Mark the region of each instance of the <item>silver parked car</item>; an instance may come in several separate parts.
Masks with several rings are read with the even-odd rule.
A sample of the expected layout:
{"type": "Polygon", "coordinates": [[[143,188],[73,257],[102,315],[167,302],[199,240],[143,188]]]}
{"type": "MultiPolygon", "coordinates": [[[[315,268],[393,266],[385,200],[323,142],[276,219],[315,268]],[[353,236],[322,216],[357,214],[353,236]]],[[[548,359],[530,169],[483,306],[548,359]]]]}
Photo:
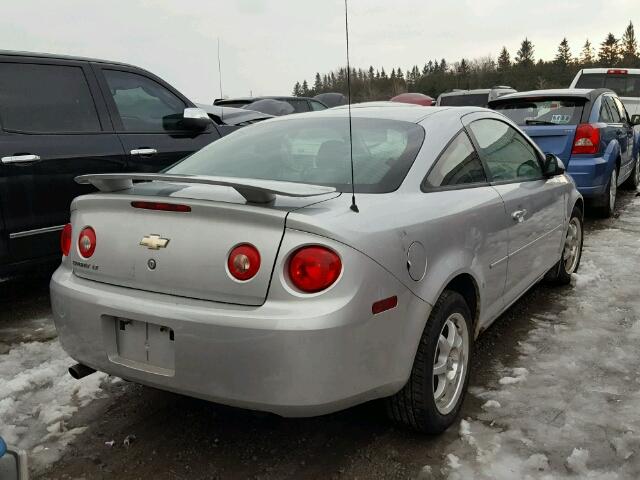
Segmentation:
{"type": "Polygon", "coordinates": [[[94,184],[101,192],[77,198],[62,236],[63,261],[50,282],[54,317],[63,348],[79,363],[70,370],[78,378],[96,369],[147,385],[226,404],[291,416],[319,415],[385,396],[392,419],[424,432],[441,432],[453,422],[467,389],[474,338],[542,277],[567,284],[581,261],[583,201],[557,157],[544,155],[507,117],[484,109],[396,106],[353,106],[353,159],[356,209],[352,207],[348,111],[342,108],[269,120],[238,130],[182,161],[162,174],[122,174],[79,176],[78,182],[94,184]]]}

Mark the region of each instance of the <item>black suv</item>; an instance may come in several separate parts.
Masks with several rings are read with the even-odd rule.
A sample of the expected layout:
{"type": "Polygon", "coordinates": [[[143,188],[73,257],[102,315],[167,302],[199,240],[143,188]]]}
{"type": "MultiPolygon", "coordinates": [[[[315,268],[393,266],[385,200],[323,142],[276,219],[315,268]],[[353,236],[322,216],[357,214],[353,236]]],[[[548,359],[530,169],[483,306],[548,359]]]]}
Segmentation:
{"type": "Polygon", "coordinates": [[[217,126],[189,100],[157,76],[134,66],[98,60],[38,54],[0,51],[0,277],[18,268],[59,258],[59,232],[69,220],[69,206],[74,197],[91,191],[93,187],[75,184],[74,177],[83,174],[135,171],[156,172],[210,143],[236,127],[217,126]]]}

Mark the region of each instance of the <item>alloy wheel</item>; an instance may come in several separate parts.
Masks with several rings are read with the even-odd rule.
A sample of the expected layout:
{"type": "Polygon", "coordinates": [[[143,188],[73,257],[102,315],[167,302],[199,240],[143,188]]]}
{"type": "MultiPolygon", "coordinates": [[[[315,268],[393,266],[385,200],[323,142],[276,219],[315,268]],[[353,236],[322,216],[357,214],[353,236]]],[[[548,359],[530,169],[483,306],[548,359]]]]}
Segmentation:
{"type": "Polygon", "coordinates": [[[579,259],[583,233],[581,223],[577,217],[573,217],[570,222],[568,228],[563,253],[563,259],[566,273],[570,275],[576,270],[579,259]]]}
{"type": "Polygon", "coordinates": [[[469,334],[466,321],[460,313],[452,313],[444,323],[439,336],[433,363],[433,393],[436,406],[440,414],[447,415],[454,409],[462,393],[469,361],[469,334]]]}

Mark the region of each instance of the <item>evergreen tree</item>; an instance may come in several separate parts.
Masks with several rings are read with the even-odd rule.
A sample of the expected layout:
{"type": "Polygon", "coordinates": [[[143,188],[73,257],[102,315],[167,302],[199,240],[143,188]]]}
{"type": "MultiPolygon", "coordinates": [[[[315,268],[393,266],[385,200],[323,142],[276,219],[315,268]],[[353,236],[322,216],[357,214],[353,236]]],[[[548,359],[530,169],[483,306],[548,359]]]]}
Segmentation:
{"type": "Polygon", "coordinates": [[[527,37],[522,42],[520,48],[517,53],[515,61],[518,66],[527,68],[533,66],[534,62],[534,46],[531,41],[529,41],[527,37]]]}
{"type": "Polygon", "coordinates": [[[384,67],[382,67],[380,73],[380,78],[382,79],[386,79],[388,78],[386,73],[384,69],[384,67]]]}
{"type": "Polygon", "coordinates": [[[565,67],[571,63],[572,58],[570,48],[568,41],[565,36],[560,43],[557,50],[557,53],[555,57],[555,63],[561,66],[561,67],[565,67]]]}
{"type": "Polygon", "coordinates": [[[317,94],[322,93],[323,87],[322,83],[322,79],[320,73],[316,73],[314,85],[313,90],[315,94],[317,94]]]}
{"type": "Polygon", "coordinates": [[[620,51],[619,42],[613,34],[609,33],[604,41],[602,42],[599,53],[599,60],[602,65],[606,67],[611,67],[616,66],[620,59],[620,51]]]}
{"type": "Polygon", "coordinates": [[[503,46],[503,47],[498,58],[498,70],[502,72],[504,72],[508,70],[511,66],[510,54],[509,53],[505,46],[503,46]]]}
{"type": "Polygon", "coordinates": [[[308,84],[307,80],[305,79],[302,84],[301,91],[302,95],[300,96],[307,96],[309,95],[309,91],[308,84]]]}
{"type": "Polygon", "coordinates": [[[622,37],[621,42],[622,58],[625,66],[637,66],[639,58],[638,55],[638,46],[633,24],[630,22],[625,31],[622,37]]]}
{"type": "Polygon", "coordinates": [[[469,64],[467,60],[463,58],[457,67],[457,73],[461,75],[461,76],[465,76],[469,74],[470,70],[470,68],[469,64]]]}
{"type": "Polygon", "coordinates": [[[302,90],[300,82],[296,82],[296,83],[293,90],[293,96],[302,96],[302,90]]]}
{"type": "Polygon", "coordinates": [[[449,68],[449,67],[445,59],[443,57],[440,62],[440,64],[439,68],[441,72],[446,73],[449,68]]]}
{"type": "Polygon", "coordinates": [[[591,42],[587,39],[584,45],[581,53],[579,59],[580,64],[584,67],[589,67],[593,66],[596,60],[594,47],[593,49],[591,42]]]}

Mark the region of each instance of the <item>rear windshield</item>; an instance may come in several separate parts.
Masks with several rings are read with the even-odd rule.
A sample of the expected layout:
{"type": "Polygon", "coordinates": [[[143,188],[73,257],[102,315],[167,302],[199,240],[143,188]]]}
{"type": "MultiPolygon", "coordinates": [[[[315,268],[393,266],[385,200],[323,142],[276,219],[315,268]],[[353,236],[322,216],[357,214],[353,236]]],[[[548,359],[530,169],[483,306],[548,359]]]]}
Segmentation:
{"type": "Polygon", "coordinates": [[[580,123],[585,100],[579,99],[546,98],[542,99],[516,99],[506,102],[502,102],[492,107],[493,108],[508,117],[517,124],[522,126],[533,125],[576,125],[580,123]]]}
{"type": "MultiPolygon", "coordinates": [[[[301,117],[278,121],[267,121],[241,129],[216,141],[169,169],[166,173],[234,177],[295,182],[332,186],[339,191],[351,191],[351,175],[348,119],[340,117],[312,118],[301,117]]],[[[400,186],[417,155],[424,140],[424,129],[417,124],[393,120],[353,118],[353,148],[355,191],[365,193],[384,193],[394,191],[400,186]]]]}
{"type": "Polygon", "coordinates": [[[628,74],[620,75],[616,75],[601,73],[583,73],[578,80],[576,84],[576,88],[607,88],[612,90],[621,97],[640,97],[640,75],[628,74]]]}
{"type": "Polygon", "coordinates": [[[481,94],[448,95],[440,97],[440,106],[468,106],[487,107],[488,101],[489,93],[483,93],[481,94]]]}

